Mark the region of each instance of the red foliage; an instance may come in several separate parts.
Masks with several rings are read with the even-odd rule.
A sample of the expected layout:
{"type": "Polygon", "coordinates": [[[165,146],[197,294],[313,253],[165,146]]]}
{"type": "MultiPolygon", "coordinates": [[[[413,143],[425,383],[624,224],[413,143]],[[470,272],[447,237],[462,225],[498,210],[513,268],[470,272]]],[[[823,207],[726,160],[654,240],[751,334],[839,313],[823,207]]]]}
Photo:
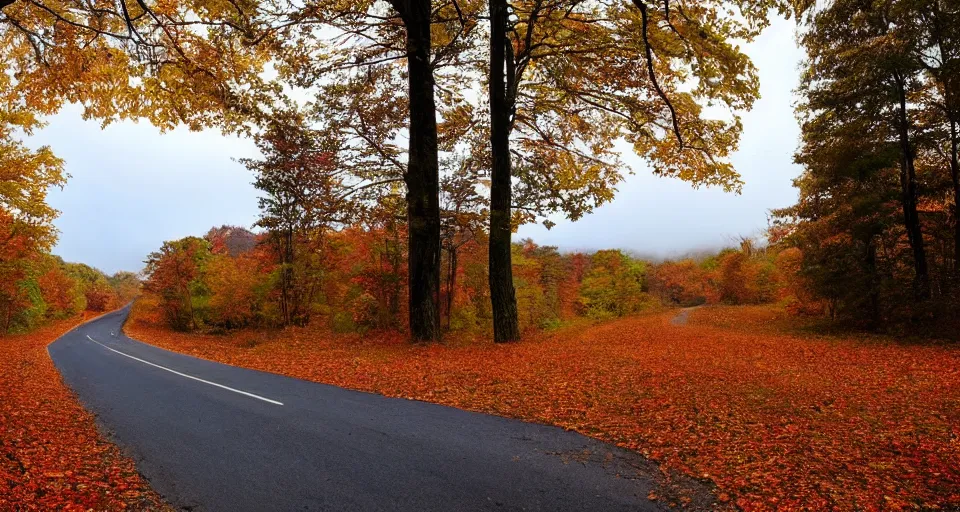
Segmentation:
{"type": "Polygon", "coordinates": [[[803,256],[801,251],[796,248],[788,248],[778,253],[775,261],[778,277],[782,284],[779,298],[785,302],[787,310],[793,315],[822,315],[825,310],[823,303],[815,297],[811,290],[810,284],[801,273],[803,256]]]}
{"type": "Polygon", "coordinates": [[[564,274],[563,278],[559,283],[558,292],[560,307],[560,318],[566,320],[571,319],[583,313],[581,301],[579,299],[580,286],[590,266],[590,256],[582,253],[575,253],[570,255],[568,272],[564,274]]]}
{"type": "Polygon", "coordinates": [[[38,283],[42,292],[44,302],[47,304],[48,310],[57,313],[69,311],[74,307],[76,281],[66,274],[61,267],[57,266],[50,269],[39,277],[38,283]]]}
{"type": "Polygon", "coordinates": [[[118,448],[99,437],[93,415],[85,411],[62,381],[46,351],[46,345],[74,325],[76,320],[66,320],[25,335],[0,338],[0,510],[159,510],[167,508],[137,472],[132,461],[123,456],[118,448]]]}
{"type": "Polygon", "coordinates": [[[87,309],[97,312],[103,312],[115,306],[114,301],[116,294],[112,288],[105,284],[98,284],[87,290],[85,294],[87,305],[87,309]]]}
{"type": "Polygon", "coordinates": [[[252,321],[259,307],[256,289],[263,280],[263,275],[260,271],[260,261],[251,253],[244,253],[236,257],[219,254],[210,259],[206,269],[206,278],[211,292],[210,307],[212,311],[212,321],[229,328],[247,325],[252,321]]]}
{"type": "Polygon", "coordinates": [[[706,308],[694,312],[689,326],[670,325],[670,314],[628,318],[589,328],[569,328],[517,344],[501,345],[485,342],[422,346],[406,345],[398,335],[375,339],[337,338],[312,329],[290,329],[278,334],[248,331],[229,337],[178,334],[134,320],[126,325],[132,336],[164,347],[204,358],[341,386],[558,425],[638,451],[674,469],[715,481],[720,491],[746,510],[887,510],[960,506],[960,410],[957,405],[960,382],[960,350],[954,347],[901,345],[885,341],[803,339],[756,327],[773,325],[761,308],[706,308]]]}
{"type": "Polygon", "coordinates": [[[717,293],[709,283],[707,272],[691,259],[677,261],[668,261],[656,266],[653,271],[650,281],[651,290],[666,304],[673,305],[689,306],[717,302],[719,297],[717,293]]]}

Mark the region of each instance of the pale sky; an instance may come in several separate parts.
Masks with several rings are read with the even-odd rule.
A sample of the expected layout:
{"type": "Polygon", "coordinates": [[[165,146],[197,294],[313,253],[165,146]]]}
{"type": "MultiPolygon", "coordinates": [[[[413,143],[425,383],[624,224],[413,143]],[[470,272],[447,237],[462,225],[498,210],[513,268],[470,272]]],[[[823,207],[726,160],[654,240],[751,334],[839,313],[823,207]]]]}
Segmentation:
{"type": "MultiPolygon", "coordinates": [[[[29,139],[30,146],[48,145],[65,161],[70,178],[64,190],[53,190],[49,202],[63,213],[56,223],[61,235],[54,252],[67,260],[86,263],[110,273],[120,270],[139,271],[147,254],[167,240],[204,233],[212,226],[226,224],[252,226],[258,215],[256,195],[249,172],[232,158],[257,156],[252,142],[212,131],[196,132],[180,129],[164,134],[146,123],[122,122],[101,130],[98,121],[82,121],[79,108],[72,107],[49,119],[49,125],[29,139]]],[[[683,181],[652,176],[641,160],[627,150],[624,158],[634,171],[619,187],[618,198],[575,223],[560,220],[551,231],[539,226],[522,226],[516,238],[531,237],[539,244],[560,246],[561,250],[619,248],[649,255],[666,256],[729,244],[733,236],[758,234],[766,227],[768,210],[793,204],[797,195],[790,182],[800,171],[791,161],[800,136],[792,107],[802,53],[795,45],[793,22],[777,19],[747,50],[759,71],[762,98],[743,117],[744,129],[740,149],[732,160],[745,181],[742,195],[728,194],[719,189],[694,189],[683,181]]]]}

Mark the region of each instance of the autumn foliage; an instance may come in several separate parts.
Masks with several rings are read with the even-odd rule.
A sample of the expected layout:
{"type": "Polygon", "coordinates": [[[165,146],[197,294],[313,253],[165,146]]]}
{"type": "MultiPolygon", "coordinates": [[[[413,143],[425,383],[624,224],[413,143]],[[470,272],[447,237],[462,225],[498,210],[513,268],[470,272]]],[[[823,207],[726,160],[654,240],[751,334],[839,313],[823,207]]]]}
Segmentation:
{"type": "Polygon", "coordinates": [[[649,280],[650,291],[665,304],[686,307],[707,304],[745,305],[770,304],[780,304],[792,313],[800,315],[819,315],[823,310],[822,300],[812,292],[804,276],[801,265],[802,253],[797,248],[769,247],[758,247],[751,239],[743,239],[738,249],[728,248],[715,253],[662,262],[653,266],[649,280]]]}
{"type": "MultiPolygon", "coordinates": [[[[177,330],[226,330],[240,328],[314,324],[337,332],[406,331],[406,247],[403,227],[389,222],[368,222],[335,229],[314,230],[290,238],[297,257],[287,264],[286,244],[276,244],[274,231],[256,234],[244,228],[226,226],[212,230],[203,238],[193,237],[167,242],[147,259],[145,291],[160,305],[167,324],[177,330]],[[231,251],[226,249],[228,244],[244,248],[231,251]]],[[[556,248],[524,240],[512,246],[513,274],[521,332],[528,334],[585,318],[596,320],[616,318],[664,307],[709,304],[733,305],[778,303],[799,314],[820,314],[823,304],[807,290],[800,268],[798,250],[761,247],[746,239],[739,247],[687,259],[649,262],[615,249],[589,253],[562,253],[556,248]]],[[[481,227],[472,227],[468,236],[461,232],[445,246],[440,298],[444,330],[487,335],[493,330],[485,233],[481,227]]]]}
{"type": "Polygon", "coordinates": [[[0,510],[62,510],[75,511],[98,510],[165,510],[160,499],[137,472],[132,460],[123,456],[116,446],[105,441],[99,434],[93,415],[87,412],[63,383],[46,350],[46,346],[77,323],[77,316],[51,324],[31,333],[0,338],[0,510]]]}
{"type": "Polygon", "coordinates": [[[912,346],[886,339],[824,338],[786,334],[782,328],[792,321],[773,307],[711,307],[694,310],[687,325],[671,325],[672,312],[630,317],[595,326],[565,328],[509,345],[462,340],[440,345],[410,346],[399,335],[333,336],[327,329],[297,328],[280,331],[243,331],[230,336],[179,334],[149,320],[150,305],[138,302],[126,332],[139,339],[194,356],[330,384],[562,426],[642,453],[671,468],[716,482],[719,497],[748,510],[904,510],[960,507],[960,418],[956,404],[960,382],[960,350],[951,346],[912,346]]]}
{"type": "Polygon", "coordinates": [[[26,332],[52,321],[74,316],[84,311],[102,312],[119,307],[133,300],[140,292],[140,278],[131,272],[120,272],[109,277],[99,270],[84,264],[64,262],[61,258],[35,250],[8,260],[0,259],[0,272],[3,276],[0,286],[0,339],[4,334],[26,332]]]}
{"type": "MultiPolygon", "coordinates": [[[[322,325],[338,332],[366,332],[372,330],[405,330],[406,248],[402,231],[389,224],[352,225],[338,231],[326,230],[296,241],[298,258],[286,264],[283,246],[275,244],[271,233],[256,235],[242,228],[231,228],[237,236],[256,238],[257,243],[235,255],[217,247],[216,241],[192,237],[169,242],[147,259],[145,291],[159,305],[167,325],[179,330],[230,329],[249,326],[322,325]],[[297,322],[288,322],[285,308],[295,307],[297,322]]],[[[520,326],[525,332],[557,326],[580,315],[598,318],[620,317],[655,306],[655,300],[646,291],[646,263],[613,249],[592,254],[561,254],[556,248],[539,246],[527,240],[513,246],[520,326]]],[[[489,332],[492,322],[484,232],[480,231],[457,248],[457,255],[444,251],[445,266],[448,270],[441,288],[444,324],[448,331],[489,332]]]]}

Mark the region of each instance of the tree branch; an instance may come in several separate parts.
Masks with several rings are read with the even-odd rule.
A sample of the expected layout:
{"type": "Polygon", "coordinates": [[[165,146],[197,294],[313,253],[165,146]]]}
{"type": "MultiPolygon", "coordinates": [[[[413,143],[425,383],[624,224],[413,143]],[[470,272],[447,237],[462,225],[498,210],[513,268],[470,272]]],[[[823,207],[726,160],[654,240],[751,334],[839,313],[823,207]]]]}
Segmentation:
{"type": "Polygon", "coordinates": [[[665,103],[670,110],[674,133],[679,143],[680,149],[684,149],[684,142],[681,134],[678,120],[675,108],[661,87],[657,79],[653,64],[653,52],[648,36],[648,26],[649,22],[648,18],[647,7],[642,0],[633,0],[633,3],[640,9],[642,24],[642,33],[645,49],[648,73],[654,87],[658,95],[665,103]]]}

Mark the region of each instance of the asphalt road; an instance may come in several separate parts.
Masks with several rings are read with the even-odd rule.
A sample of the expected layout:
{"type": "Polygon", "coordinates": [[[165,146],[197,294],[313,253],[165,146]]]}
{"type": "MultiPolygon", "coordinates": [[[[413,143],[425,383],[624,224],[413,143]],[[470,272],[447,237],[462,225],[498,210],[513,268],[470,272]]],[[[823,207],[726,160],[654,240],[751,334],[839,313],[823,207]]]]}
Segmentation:
{"type": "Polygon", "coordinates": [[[159,349],[125,337],[120,329],[128,312],[126,308],[79,327],[49,346],[50,355],[67,383],[98,418],[102,428],[135,460],[139,469],[171,505],[194,511],[344,510],[355,511],[460,511],[483,510],[578,511],[661,510],[664,504],[647,500],[659,470],[639,455],[560,429],[410,400],[394,399],[211,362],[159,349]]]}

